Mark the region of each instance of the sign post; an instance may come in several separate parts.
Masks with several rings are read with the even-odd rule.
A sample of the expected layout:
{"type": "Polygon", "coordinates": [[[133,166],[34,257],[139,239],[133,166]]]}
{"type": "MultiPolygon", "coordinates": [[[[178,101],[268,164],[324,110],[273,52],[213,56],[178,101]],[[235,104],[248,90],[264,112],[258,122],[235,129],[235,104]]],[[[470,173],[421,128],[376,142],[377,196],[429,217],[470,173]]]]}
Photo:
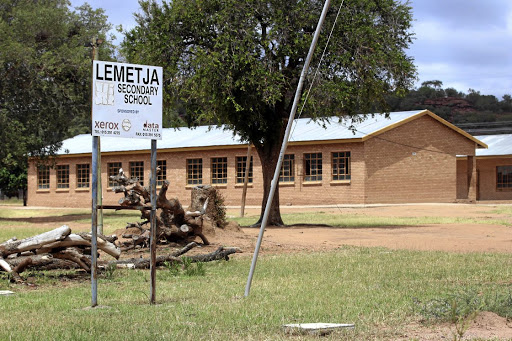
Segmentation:
{"type": "Polygon", "coordinates": [[[150,179],[151,211],[150,219],[151,223],[151,262],[150,267],[151,271],[150,304],[155,303],[156,264],[156,158],[157,140],[162,140],[162,110],[163,74],[162,67],[93,60],[92,110],[93,168],[92,199],[93,203],[92,224],[92,261],[91,268],[92,306],[97,306],[97,264],[96,260],[97,250],[96,242],[98,219],[97,211],[98,207],[97,179],[101,162],[96,155],[102,153],[99,149],[99,136],[145,139],[151,139],[151,175],[150,179]]]}

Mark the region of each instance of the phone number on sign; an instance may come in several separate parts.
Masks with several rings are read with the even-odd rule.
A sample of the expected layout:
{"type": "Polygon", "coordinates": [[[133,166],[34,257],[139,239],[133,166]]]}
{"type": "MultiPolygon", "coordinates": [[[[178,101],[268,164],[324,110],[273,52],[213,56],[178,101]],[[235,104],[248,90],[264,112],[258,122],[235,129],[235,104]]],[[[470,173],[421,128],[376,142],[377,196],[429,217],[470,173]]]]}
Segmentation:
{"type": "Polygon", "coordinates": [[[159,133],[154,133],[150,132],[146,133],[142,133],[136,132],[136,136],[145,137],[151,137],[160,138],[161,136],[161,134],[159,133]]]}
{"type": "Polygon", "coordinates": [[[95,134],[106,135],[120,135],[120,132],[118,131],[102,130],[98,130],[96,129],[94,130],[95,134]]]}

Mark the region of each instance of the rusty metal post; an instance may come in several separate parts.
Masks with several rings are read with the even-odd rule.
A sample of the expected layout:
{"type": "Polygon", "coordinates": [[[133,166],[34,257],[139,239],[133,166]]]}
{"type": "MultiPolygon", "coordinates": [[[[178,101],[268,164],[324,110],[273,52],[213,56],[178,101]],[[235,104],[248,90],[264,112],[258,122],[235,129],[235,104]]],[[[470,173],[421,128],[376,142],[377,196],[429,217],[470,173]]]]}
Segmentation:
{"type": "Polygon", "coordinates": [[[156,181],[157,173],[156,175],[157,153],[157,140],[151,140],[151,166],[150,189],[151,201],[150,224],[150,304],[155,304],[156,300],[156,241],[157,237],[156,210],[156,181]]]}

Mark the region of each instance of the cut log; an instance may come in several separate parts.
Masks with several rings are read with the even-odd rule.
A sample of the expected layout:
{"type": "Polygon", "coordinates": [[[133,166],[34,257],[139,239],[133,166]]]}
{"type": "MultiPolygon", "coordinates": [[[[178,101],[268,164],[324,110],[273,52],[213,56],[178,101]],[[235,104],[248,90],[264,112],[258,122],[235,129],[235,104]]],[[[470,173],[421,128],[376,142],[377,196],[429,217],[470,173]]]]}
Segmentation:
{"type": "MultiPolygon", "coordinates": [[[[90,234],[86,233],[82,233],[80,234],[71,234],[64,239],[50,244],[45,245],[45,247],[37,250],[37,254],[41,254],[50,253],[56,249],[65,248],[75,246],[91,246],[92,239],[90,234]]],[[[118,259],[121,254],[121,250],[113,244],[101,238],[101,236],[98,236],[97,241],[97,247],[101,250],[112,256],[117,259],[118,259]]]]}
{"type": "Polygon", "coordinates": [[[57,259],[47,254],[43,255],[35,255],[10,259],[7,261],[13,270],[20,264],[25,264],[23,269],[28,268],[36,268],[39,270],[44,270],[67,269],[73,269],[77,268],[77,264],[73,262],[66,260],[57,259]],[[28,258],[31,261],[27,261],[28,258]]]}
{"type": "Polygon", "coordinates": [[[0,268],[4,269],[5,271],[10,273],[11,271],[12,273],[12,269],[9,263],[8,263],[2,258],[0,258],[0,268]]]}
{"type": "Polygon", "coordinates": [[[7,242],[0,244],[0,257],[5,258],[7,255],[24,252],[25,251],[30,251],[38,249],[48,244],[65,239],[71,232],[71,230],[66,224],[56,229],[31,237],[25,239],[7,242]]]}
{"type": "Polygon", "coordinates": [[[179,250],[171,254],[174,255],[172,256],[178,257],[184,254],[194,248],[198,246],[198,244],[194,242],[190,242],[192,243],[188,243],[186,246],[179,250]]]}

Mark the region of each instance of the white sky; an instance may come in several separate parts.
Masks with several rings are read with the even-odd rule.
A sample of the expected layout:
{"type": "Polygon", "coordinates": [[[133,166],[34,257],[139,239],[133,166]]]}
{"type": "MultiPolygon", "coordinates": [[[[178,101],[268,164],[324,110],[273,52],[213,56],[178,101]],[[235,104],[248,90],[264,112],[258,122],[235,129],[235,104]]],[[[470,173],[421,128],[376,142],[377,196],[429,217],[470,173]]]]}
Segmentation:
{"type": "MultiPolygon", "coordinates": [[[[485,94],[492,94],[500,98],[505,94],[512,94],[512,0],[411,0],[414,21],[412,30],[415,34],[415,39],[408,54],[415,58],[419,76],[419,83],[429,80],[441,80],[444,87],[453,87],[459,91],[467,92],[471,88],[485,94]]],[[[138,0],[89,0],[88,3],[94,8],[103,7],[114,27],[121,24],[125,30],[134,27],[133,13],[139,10],[138,0]]],[[[71,0],[73,7],[82,4],[85,0],[71,0]]],[[[119,33],[114,32],[119,42],[123,39],[119,33]]],[[[345,1],[345,6],[349,6],[351,1],[345,1]]]]}

